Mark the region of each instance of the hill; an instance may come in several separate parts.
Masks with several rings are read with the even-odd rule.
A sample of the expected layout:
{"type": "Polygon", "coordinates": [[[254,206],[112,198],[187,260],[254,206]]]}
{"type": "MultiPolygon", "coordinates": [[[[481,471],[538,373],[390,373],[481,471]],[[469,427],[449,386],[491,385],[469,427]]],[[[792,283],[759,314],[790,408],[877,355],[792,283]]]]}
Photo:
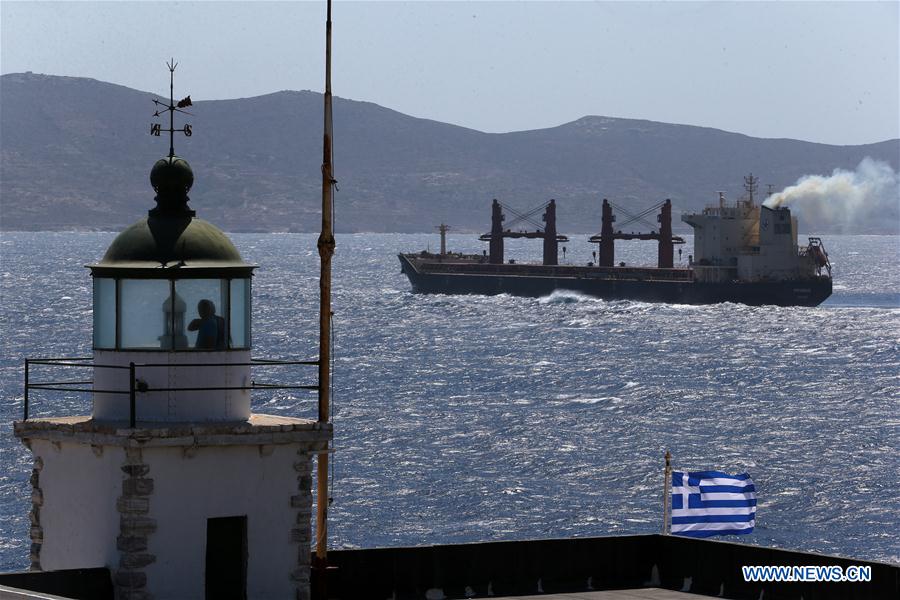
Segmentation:
{"type": "MultiPolygon", "coordinates": [[[[337,98],[334,102],[335,127],[336,217],[337,231],[429,231],[442,220],[458,230],[487,231],[491,198],[525,210],[554,197],[559,203],[560,231],[585,233],[599,230],[599,200],[604,197],[637,210],[671,197],[676,211],[695,210],[715,201],[719,189],[735,199],[741,193],[742,176],[750,171],[779,190],[806,174],[829,174],[834,168],[854,169],[866,155],[900,169],[897,140],[859,146],[836,146],[784,139],[760,139],[708,128],[593,116],[548,129],[500,134],[491,134],[406,115],[374,104],[337,98]]],[[[4,75],[0,80],[0,223],[4,230],[67,229],[121,229],[154,205],[148,175],[154,161],[167,153],[167,139],[149,136],[154,94],[90,79],[24,73],[4,75]]],[[[185,121],[193,124],[193,137],[176,139],[176,153],[188,159],[196,173],[191,205],[201,217],[231,231],[316,231],[319,225],[322,95],[308,91],[284,91],[252,98],[196,102],[185,121]]],[[[894,231],[897,224],[874,219],[861,225],[860,231],[894,231]]],[[[803,229],[835,227],[827,223],[803,223],[803,229]]]]}

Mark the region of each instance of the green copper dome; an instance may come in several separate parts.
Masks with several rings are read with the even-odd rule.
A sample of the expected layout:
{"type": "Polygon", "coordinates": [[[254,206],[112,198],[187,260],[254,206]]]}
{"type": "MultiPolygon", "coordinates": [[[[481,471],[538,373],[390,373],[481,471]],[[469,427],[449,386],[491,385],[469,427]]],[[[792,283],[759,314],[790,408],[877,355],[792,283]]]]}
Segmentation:
{"type": "Polygon", "coordinates": [[[202,265],[245,266],[240,254],[227,236],[214,225],[195,217],[174,217],[151,215],[130,226],[118,235],[108,249],[100,264],[112,266],[122,263],[151,263],[156,267],[182,263],[186,267],[202,265]]]}
{"type": "Polygon", "coordinates": [[[187,276],[211,275],[236,276],[250,273],[254,267],[244,262],[231,240],[217,227],[194,216],[194,211],[189,208],[187,194],[193,182],[193,173],[186,160],[172,156],[158,160],[151,170],[150,179],[156,193],[157,206],[144,218],[124,230],[116,237],[99,263],[90,267],[95,275],[114,275],[157,278],[174,277],[173,269],[183,270],[187,276]]]}

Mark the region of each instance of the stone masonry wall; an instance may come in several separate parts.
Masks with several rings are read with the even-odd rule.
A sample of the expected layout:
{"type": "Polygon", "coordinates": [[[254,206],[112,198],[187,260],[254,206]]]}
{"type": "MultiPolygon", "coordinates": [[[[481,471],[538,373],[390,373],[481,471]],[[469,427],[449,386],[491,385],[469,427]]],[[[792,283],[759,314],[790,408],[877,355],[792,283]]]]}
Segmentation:
{"type": "Polygon", "coordinates": [[[295,524],[292,528],[290,534],[291,543],[298,543],[296,568],[290,574],[291,578],[296,584],[296,600],[311,600],[310,584],[312,496],[311,488],[312,478],[312,464],[314,455],[307,449],[302,448],[297,451],[297,458],[294,463],[298,484],[297,494],[291,497],[291,506],[297,510],[295,524]]]}
{"type": "Polygon", "coordinates": [[[126,460],[121,469],[126,475],[122,482],[122,494],[117,500],[117,508],[120,515],[120,532],[117,539],[120,561],[114,575],[115,600],[152,600],[152,595],[146,590],[147,576],[143,568],[156,561],[156,557],[147,552],[149,536],[156,531],[156,521],[148,516],[153,488],[153,479],[147,477],[151,468],[143,462],[141,449],[128,447],[126,451],[126,460]]]}
{"type": "Polygon", "coordinates": [[[34,571],[38,571],[42,570],[40,562],[40,555],[43,542],[43,530],[40,519],[41,509],[43,505],[43,492],[40,486],[40,473],[43,468],[43,459],[39,456],[35,456],[33,469],[31,474],[30,481],[32,488],[32,507],[30,513],[30,537],[31,541],[30,556],[30,569],[34,571]]]}

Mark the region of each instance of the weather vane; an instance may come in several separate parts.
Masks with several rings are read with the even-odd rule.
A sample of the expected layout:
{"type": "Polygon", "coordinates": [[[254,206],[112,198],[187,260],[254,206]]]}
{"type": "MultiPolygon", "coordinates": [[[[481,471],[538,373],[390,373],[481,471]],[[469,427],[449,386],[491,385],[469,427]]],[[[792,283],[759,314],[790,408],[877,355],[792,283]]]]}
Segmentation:
{"type": "Polygon", "coordinates": [[[157,118],[161,116],[161,113],[169,112],[170,118],[170,127],[167,129],[162,129],[160,123],[151,123],[150,134],[159,137],[163,131],[169,132],[170,136],[170,142],[169,157],[175,156],[174,149],[174,134],[176,131],[181,132],[189,138],[192,134],[192,130],[191,125],[186,124],[180,129],[174,129],[174,113],[178,112],[189,115],[192,114],[181,109],[192,106],[191,98],[188,96],[176,103],[174,101],[173,89],[174,75],[174,71],[177,65],[172,58],[171,62],[166,63],[170,73],[170,100],[168,105],[157,99],[152,99],[157,108],[153,116],[157,118]]]}

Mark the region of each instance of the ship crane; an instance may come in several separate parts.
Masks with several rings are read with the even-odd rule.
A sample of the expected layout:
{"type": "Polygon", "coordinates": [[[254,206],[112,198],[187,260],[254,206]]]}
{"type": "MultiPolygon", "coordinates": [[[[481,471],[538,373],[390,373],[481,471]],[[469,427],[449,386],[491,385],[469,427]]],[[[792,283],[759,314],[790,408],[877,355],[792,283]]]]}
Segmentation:
{"type": "Polygon", "coordinates": [[[556,223],[556,205],[553,199],[549,201],[522,213],[494,199],[492,206],[492,225],[491,232],[480,236],[479,240],[489,242],[489,264],[502,264],[504,260],[504,251],[503,238],[543,239],[543,265],[558,265],[558,244],[570,241],[567,236],[557,234],[556,223]],[[531,226],[535,227],[534,231],[521,230],[516,232],[511,229],[514,225],[531,226]],[[504,210],[512,214],[515,218],[509,222],[505,229],[503,223],[505,219],[504,210]],[[543,226],[532,218],[543,210],[543,226]]]}
{"type": "Polygon", "coordinates": [[[657,240],[659,244],[658,251],[658,268],[674,268],[674,245],[686,243],[683,237],[672,235],[671,212],[671,201],[669,200],[654,205],[637,214],[632,214],[620,206],[611,203],[604,198],[602,208],[602,224],[601,233],[592,236],[588,241],[599,244],[598,266],[611,268],[614,264],[614,243],[616,239],[623,240],[657,240]],[[640,223],[653,229],[654,225],[644,218],[658,210],[660,211],[657,217],[659,228],[648,233],[623,232],[621,228],[634,223],[640,223]],[[613,209],[629,218],[619,225],[619,229],[615,232],[612,225],[616,220],[613,209]]]}

